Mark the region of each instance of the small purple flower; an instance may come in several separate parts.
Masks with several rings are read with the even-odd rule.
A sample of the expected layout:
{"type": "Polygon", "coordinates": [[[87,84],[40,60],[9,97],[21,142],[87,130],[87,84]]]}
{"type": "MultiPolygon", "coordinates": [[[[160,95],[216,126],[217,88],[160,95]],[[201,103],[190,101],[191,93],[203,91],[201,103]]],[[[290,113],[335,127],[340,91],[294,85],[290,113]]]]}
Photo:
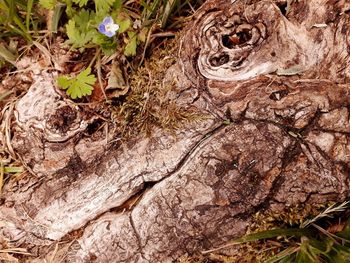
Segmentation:
{"type": "Polygon", "coordinates": [[[109,37],[113,37],[116,33],[116,32],[119,28],[119,25],[114,23],[112,17],[108,16],[109,17],[105,17],[103,21],[98,27],[99,32],[109,37]]]}

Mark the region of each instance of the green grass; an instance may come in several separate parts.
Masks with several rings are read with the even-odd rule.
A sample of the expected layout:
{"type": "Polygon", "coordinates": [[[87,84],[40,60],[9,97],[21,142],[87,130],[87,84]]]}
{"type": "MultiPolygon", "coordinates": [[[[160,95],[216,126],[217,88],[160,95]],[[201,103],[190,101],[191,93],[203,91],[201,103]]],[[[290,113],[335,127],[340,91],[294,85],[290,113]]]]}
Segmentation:
{"type": "Polygon", "coordinates": [[[0,39],[5,39],[8,37],[15,36],[17,35],[23,37],[26,41],[31,42],[32,38],[31,31],[37,31],[37,26],[41,17],[37,14],[39,13],[35,13],[33,7],[36,1],[34,0],[29,0],[25,1],[19,0],[0,0],[0,39]]]}
{"type": "MultiPolygon", "coordinates": [[[[331,206],[312,218],[304,221],[298,227],[284,228],[276,228],[253,233],[234,240],[223,246],[207,251],[203,251],[203,254],[214,253],[218,253],[222,250],[233,246],[252,242],[269,242],[274,245],[270,248],[271,256],[264,262],[271,263],[279,262],[286,263],[345,263],[350,262],[350,225],[349,206],[350,202],[344,202],[340,204],[331,206]]],[[[254,243],[250,244],[254,247],[254,243]]]]}

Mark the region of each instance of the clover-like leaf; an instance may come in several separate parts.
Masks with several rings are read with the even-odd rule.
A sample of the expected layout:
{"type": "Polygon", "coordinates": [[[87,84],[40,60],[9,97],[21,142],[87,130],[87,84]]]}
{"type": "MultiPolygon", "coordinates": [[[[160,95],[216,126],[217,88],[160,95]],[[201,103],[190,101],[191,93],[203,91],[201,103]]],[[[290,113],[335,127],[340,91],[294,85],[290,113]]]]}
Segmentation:
{"type": "Polygon", "coordinates": [[[47,9],[53,9],[55,6],[57,2],[56,0],[39,0],[39,4],[43,7],[47,9]]]}
{"type": "Polygon", "coordinates": [[[117,19],[116,22],[120,27],[119,29],[119,33],[122,33],[129,29],[131,25],[131,20],[127,18],[123,18],[125,19],[117,19]]]}
{"type": "Polygon", "coordinates": [[[87,10],[83,9],[71,19],[68,22],[66,26],[67,34],[67,35],[69,39],[65,42],[72,45],[74,49],[75,48],[79,48],[84,47],[92,41],[94,37],[97,33],[96,29],[89,26],[90,20],[94,19],[95,15],[94,12],[90,12],[87,10]]]}
{"type": "Polygon", "coordinates": [[[127,45],[125,46],[124,53],[125,56],[132,56],[136,55],[137,43],[137,37],[135,32],[128,32],[129,39],[127,45]]]}
{"type": "Polygon", "coordinates": [[[115,0],[95,0],[96,12],[99,13],[103,13],[108,12],[110,8],[113,4],[115,0]]]}
{"type": "Polygon", "coordinates": [[[94,85],[96,81],[96,77],[92,74],[89,73],[91,73],[91,69],[92,68],[88,67],[77,75],[76,77],[72,78],[65,76],[58,77],[57,82],[58,84],[61,88],[66,90],[66,92],[72,99],[81,98],[84,96],[91,95],[93,89],[93,85],[94,85]]]}
{"type": "Polygon", "coordinates": [[[88,1],[89,0],[74,0],[72,1],[80,6],[78,7],[82,7],[86,5],[88,1]]]}

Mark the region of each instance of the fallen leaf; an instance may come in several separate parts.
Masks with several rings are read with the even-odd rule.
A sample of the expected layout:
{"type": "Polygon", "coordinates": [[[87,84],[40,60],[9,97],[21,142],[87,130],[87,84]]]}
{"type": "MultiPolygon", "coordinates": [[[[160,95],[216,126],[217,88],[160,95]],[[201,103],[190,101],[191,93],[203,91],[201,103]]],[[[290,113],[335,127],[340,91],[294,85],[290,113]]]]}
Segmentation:
{"type": "Polygon", "coordinates": [[[118,64],[114,63],[116,64],[113,64],[110,72],[108,75],[108,83],[106,89],[107,96],[110,98],[116,98],[125,95],[129,90],[129,85],[127,84],[123,75],[123,73],[118,64]]]}

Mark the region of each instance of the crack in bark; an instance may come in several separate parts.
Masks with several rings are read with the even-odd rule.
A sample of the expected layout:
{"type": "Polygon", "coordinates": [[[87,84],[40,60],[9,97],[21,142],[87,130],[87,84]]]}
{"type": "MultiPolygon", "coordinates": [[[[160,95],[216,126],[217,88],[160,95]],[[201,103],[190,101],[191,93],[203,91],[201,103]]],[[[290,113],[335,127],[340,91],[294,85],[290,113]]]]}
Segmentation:
{"type": "MultiPolygon", "coordinates": [[[[133,209],[142,198],[145,193],[155,185],[161,182],[175,173],[182,167],[191,156],[192,153],[214,134],[220,131],[226,125],[221,124],[216,127],[202,136],[202,137],[185,155],[178,163],[174,169],[161,179],[157,181],[153,182],[146,181],[136,193],[130,197],[122,204],[112,208],[97,215],[93,218],[88,221],[82,226],[77,229],[73,229],[62,238],[63,239],[68,238],[74,232],[85,229],[92,222],[96,221],[100,218],[107,214],[112,212],[116,214],[123,213],[128,211],[132,211],[133,209]],[[128,208],[128,204],[132,203],[136,196],[137,200],[136,202],[128,208]]],[[[130,221],[133,226],[135,233],[138,237],[141,245],[141,240],[138,234],[132,219],[132,212],[130,216],[130,221]]],[[[134,178],[140,177],[142,175],[138,175],[134,178]]],[[[130,184],[130,181],[126,183],[130,184]]],[[[82,235],[84,231],[80,234],[82,235]]],[[[142,246],[139,247],[142,248],[142,246]]],[[[142,249],[139,250],[142,251],[142,249]]]]}
{"type": "Polygon", "coordinates": [[[141,255],[142,258],[146,260],[146,259],[143,252],[143,247],[141,238],[139,233],[136,227],[135,228],[135,224],[134,222],[132,213],[130,213],[129,217],[131,226],[132,226],[133,231],[137,239],[137,242],[139,247],[139,251],[141,255]]]}

